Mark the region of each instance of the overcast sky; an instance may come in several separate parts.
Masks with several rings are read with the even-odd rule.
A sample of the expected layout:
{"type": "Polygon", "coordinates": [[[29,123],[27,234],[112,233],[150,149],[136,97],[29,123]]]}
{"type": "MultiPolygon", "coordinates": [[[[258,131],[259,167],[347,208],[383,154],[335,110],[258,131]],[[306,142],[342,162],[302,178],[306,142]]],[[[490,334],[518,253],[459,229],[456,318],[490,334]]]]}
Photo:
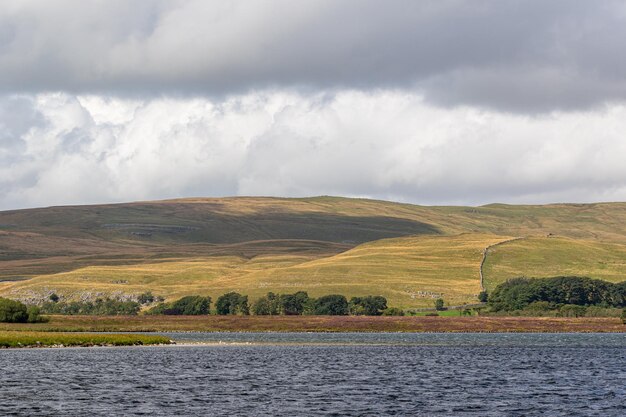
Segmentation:
{"type": "Polygon", "coordinates": [[[480,1],[339,1],[206,1],[53,1],[5,0],[0,3],[0,210],[50,205],[113,202],[193,196],[264,195],[281,196],[337,195],[379,198],[423,204],[461,204],[626,201],[626,1],[480,1]]]}

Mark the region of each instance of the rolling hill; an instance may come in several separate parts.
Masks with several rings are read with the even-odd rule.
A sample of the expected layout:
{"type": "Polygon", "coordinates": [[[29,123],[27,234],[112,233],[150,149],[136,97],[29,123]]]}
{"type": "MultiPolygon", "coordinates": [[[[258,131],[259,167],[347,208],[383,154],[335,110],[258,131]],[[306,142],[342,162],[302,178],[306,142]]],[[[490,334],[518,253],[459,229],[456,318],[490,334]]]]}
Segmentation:
{"type": "Polygon", "coordinates": [[[441,296],[450,304],[474,303],[481,288],[480,271],[484,249],[490,247],[483,266],[484,284],[488,289],[510,277],[579,274],[619,281],[626,278],[626,203],[564,204],[537,206],[516,206],[496,204],[478,207],[429,207],[373,200],[326,197],[292,199],[282,198],[240,197],[232,198],[201,198],[105,205],[55,207],[0,212],[0,295],[38,302],[54,292],[67,299],[87,299],[105,295],[130,298],[147,290],[170,299],[188,294],[206,294],[214,297],[234,289],[255,298],[269,291],[282,292],[305,290],[315,296],[336,292],[351,295],[384,294],[395,307],[430,307],[433,297],[441,296]]]}

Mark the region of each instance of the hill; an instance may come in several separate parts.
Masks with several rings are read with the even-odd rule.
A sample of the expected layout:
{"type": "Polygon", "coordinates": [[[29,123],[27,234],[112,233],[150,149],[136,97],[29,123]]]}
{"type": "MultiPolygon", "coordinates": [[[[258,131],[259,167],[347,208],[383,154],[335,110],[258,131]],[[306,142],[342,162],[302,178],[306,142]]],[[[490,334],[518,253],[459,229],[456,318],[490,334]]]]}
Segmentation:
{"type": "Polygon", "coordinates": [[[132,297],[146,290],[171,298],[190,293],[217,295],[228,290],[237,290],[255,297],[268,291],[283,292],[306,290],[313,295],[336,292],[352,295],[383,294],[395,305],[406,307],[432,306],[432,296],[440,295],[453,304],[475,302],[475,296],[480,290],[479,270],[485,247],[516,237],[526,238],[490,248],[483,270],[487,288],[510,276],[525,275],[542,276],[575,273],[620,280],[625,272],[619,264],[626,242],[626,203],[618,203],[517,206],[496,204],[478,207],[429,207],[373,200],[330,197],[291,199],[281,198],[237,197],[233,198],[202,198],[85,206],[56,207],[0,212],[0,294],[23,299],[41,300],[54,291],[68,299],[87,298],[105,294],[132,297]],[[585,266],[576,260],[587,258],[610,265],[603,269],[592,261],[585,266]]]}

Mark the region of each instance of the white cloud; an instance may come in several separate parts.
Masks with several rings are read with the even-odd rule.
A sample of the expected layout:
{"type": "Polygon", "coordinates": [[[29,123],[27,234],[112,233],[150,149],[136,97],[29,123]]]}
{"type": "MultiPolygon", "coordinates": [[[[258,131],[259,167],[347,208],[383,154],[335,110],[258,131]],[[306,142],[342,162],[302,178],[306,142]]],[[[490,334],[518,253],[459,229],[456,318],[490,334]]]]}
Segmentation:
{"type": "Polygon", "coordinates": [[[626,127],[626,106],[614,105],[598,111],[555,113],[534,117],[463,107],[447,109],[431,106],[419,95],[398,90],[355,91],[346,89],[333,95],[321,93],[308,95],[284,90],[265,90],[219,100],[171,98],[135,100],[96,96],[74,96],[64,93],[0,97],[0,209],[57,204],[74,204],[190,196],[255,195],[302,196],[328,194],[386,198],[425,204],[511,202],[530,202],[626,200],[626,143],[622,138],[626,127]],[[19,105],[21,118],[7,110],[19,105]]]}

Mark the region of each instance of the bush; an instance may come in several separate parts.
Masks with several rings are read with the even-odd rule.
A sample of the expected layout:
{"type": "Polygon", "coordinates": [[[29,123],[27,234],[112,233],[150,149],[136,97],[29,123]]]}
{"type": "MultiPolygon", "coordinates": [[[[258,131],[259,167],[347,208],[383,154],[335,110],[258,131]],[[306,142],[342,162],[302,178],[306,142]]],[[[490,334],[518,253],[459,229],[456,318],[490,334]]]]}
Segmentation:
{"type": "Polygon", "coordinates": [[[248,297],[235,292],[230,292],[219,297],[216,303],[216,308],[217,314],[222,315],[249,315],[248,297]]]}
{"type": "Polygon", "coordinates": [[[622,310],[615,308],[607,308],[596,306],[589,306],[585,313],[585,317],[620,317],[622,310]]]}
{"type": "Polygon", "coordinates": [[[586,307],[579,305],[569,304],[567,304],[560,307],[559,311],[561,316],[564,317],[582,317],[584,316],[586,311],[586,307]]]}
{"type": "Polygon", "coordinates": [[[140,308],[139,303],[132,301],[120,301],[108,298],[99,298],[92,302],[50,302],[44,303],[41,309],[41,313],[53,314],[76,315],[136,315],[140,308]]]}
{"type": "Polygon", "coordinates": [[[529,311],[536,311],[538,312],[554,310],[555,308],[552,304],[546,301],[537,301],[530,303],[525,309],[529,311]]]}
{"type": "Polygon", "coordinates": [[[385,316],[404,316],[405,314],[403,310],[399,308],[393,307],[389,308],[386,308],[386,309],[382,311],[382,315],[385,316]]]}
{"type": "Polygon", "coordinates": [[[488,292],[486,291],[481,291],[478,296],[478,300],[481,302],[487,302],[488,300],[488,292]]]}
{"type": "Polygon", "coordinates": [[[142,305],[145,305],[153,303],[155,301],[155,297],[153,295],[150,291],[147,291],[147,292],[140,294],[137,301],[142,305]]]}
{"type": "Polygon", "coordinates": [[[441,298],[439,298],[435,300],[434,304],[437,311],[441,311],[445,310],[444,304],[444,300],[441,298]]]}
{"type": "Polygon", "coordinates": [[[348,315],[348,303],[346,297],[342,295],[333,294],[320,297],[314,301],[313,314],[318,315],[348,315]]]}

